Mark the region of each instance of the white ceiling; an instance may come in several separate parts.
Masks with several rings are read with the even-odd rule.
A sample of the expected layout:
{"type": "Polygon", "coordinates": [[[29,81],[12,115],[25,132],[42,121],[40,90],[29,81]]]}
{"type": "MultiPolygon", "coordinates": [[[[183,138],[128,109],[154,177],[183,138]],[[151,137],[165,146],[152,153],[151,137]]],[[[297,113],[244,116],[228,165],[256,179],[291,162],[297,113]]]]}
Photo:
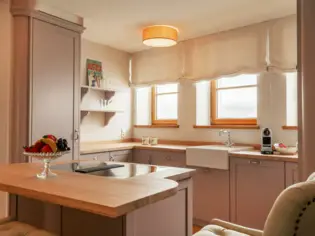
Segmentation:
{"type": "Polygon", "coordinates": [[[86,29],[83,35],[84,38],[122,50],[129,52],[133,52],[145,49],[147,48],[142,43],[142,29],[146,26],[156,24],[167,24],[179,28],[180,32],[179,39],[184,40],[220,31],[260,22],[293,14],[296,12],[296,0],[48,0],[50,5],[68,12],[84,17],[86,29]]]}

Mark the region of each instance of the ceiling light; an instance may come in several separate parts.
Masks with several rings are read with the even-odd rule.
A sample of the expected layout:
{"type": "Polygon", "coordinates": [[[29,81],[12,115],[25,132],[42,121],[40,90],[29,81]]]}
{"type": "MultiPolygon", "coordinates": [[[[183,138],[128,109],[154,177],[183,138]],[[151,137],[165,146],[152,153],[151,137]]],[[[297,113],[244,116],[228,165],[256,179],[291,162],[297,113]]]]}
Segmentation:
{"type": "Polygon", "coordinates": [[[178,34],[178,29],[174,27],[165,25],[154,25],[152,26],[146,27],[143,31],[143,43],[148,46],[155,47],[168,47],[173,46],[177,44],[178,34]]]}

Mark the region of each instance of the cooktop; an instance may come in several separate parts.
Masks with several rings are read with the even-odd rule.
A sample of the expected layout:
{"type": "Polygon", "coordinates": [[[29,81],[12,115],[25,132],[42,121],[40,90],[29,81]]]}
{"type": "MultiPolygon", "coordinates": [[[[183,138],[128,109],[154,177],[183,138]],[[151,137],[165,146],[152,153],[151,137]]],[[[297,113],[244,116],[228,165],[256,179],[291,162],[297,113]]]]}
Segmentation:
{"type": "Polygon", "coordinates": [[[160,167],[156,166],[139,164],[129,163],[117,163],[111,162],[89,161],[82,161],[74,163],[66,164],[58,164],[51,166],[51,169],[75,172],[83,174],[95,175],[100,176],[116,178],[129,178],[141,175],[145,175],[166,169],[168,167],[160,167]]]}

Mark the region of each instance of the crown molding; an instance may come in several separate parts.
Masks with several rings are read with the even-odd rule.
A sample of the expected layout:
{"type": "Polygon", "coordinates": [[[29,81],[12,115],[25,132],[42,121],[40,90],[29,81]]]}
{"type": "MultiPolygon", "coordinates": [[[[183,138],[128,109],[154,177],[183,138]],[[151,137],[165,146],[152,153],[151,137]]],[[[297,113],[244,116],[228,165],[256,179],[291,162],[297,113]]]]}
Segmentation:
{"type": "Polygon", "coordinates": [[[83,21],[82,17],[66,13],[58,9],[49,6],[45,4],[43,0],[11,0],[11,14],[14,16],[24,16],[39,19],[55,25],[57,25],[70,30],[81,33],[84,31],[83,21]]]}

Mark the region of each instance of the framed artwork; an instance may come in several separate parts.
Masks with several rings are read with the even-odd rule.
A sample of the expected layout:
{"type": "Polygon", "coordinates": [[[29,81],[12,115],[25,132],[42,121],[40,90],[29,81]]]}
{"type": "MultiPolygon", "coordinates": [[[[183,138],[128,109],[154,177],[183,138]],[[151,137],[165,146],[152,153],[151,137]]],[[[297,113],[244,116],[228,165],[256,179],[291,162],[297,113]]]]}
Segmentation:
{"type": "Polygon", "coordinates": [[[103,78],[102,67],[102,63],[98,61],[89,59],[87,59],[87,75],[88,83],[90,87],[96,87],[100,88],[101,86],[101,81],[103,78]]]}

